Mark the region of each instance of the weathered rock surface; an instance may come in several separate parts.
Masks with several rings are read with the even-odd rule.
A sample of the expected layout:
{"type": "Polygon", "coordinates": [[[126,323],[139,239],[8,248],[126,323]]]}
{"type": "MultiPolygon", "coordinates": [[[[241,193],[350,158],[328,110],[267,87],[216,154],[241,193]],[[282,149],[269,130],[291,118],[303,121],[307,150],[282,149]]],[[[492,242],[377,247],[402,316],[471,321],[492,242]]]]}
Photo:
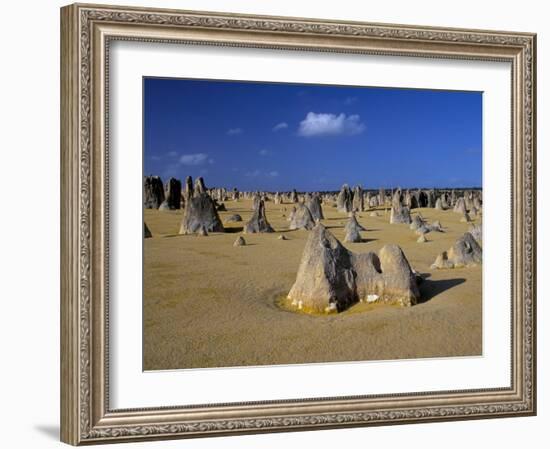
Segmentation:
{"type": "Polygon", "coordinates": [[[195,181],[194,192],[194,196],[198,196],[204,193],[208,193],[205,185],[204,180],[202,177],[198,177],[195,181]]]}
{"type": "Polygon", "coordinates": [[[225,219],[226,224],[227,223],[236,222],[241,222],[243,221],[241,216],[238,214],[234,214],[229,216],[225,219]]]}
{"type": "Polygon", "coordinates": [[[321,202],[320,198],[318,194],[314,194],[310,198],[306,200],[305,205],[309,210],[314,221],[318,221],[324,219],[321,202]]]}
{"type": "Polygon", "coordinates": [[[356,216],[352,213],[345,226],[344,229],[346,233],[344,241],[349,242],[361,242],[362,240],[360,233],[362,231],[366,231],[366,229],[358,223],[356,216]]]}
{"type": "Polygon", "coordinates": [[[158,209],[165,199],[164,190],[163,184],[161,178],[157,176],[146,176],[144,179],[144,207],[147,209],[158,209]]]}
{"type": "Polygon", "coordinates": [[[364,201],[363,190],[361,186],[357,185],[354,189],[353,193],[352,206],[352,210],[358,212],[363,212],[364,210],[364,201]]]}
{"type": "Polygon", "coordinates": [[[213,200],[207,193],[195,193],[195,197],[191,198],[186,206],[179,233],[182,234],[191,234],[200,231],[202,227],[207,232],[224,232],[224,228],[220,219],[213,200]]]}
{"type": "Polygon", "coordinates": [[[424,233],[420,235],[417,240],[418,243],[425,243],[427,242],[427,238],[426,238],[424,233]]]}
{"type": "Polygon", "coordinates": [[[185,203],[186,205],[189,201],[194,195],[194,191],[192,178],[191,176],[187,176],[185,180],[185,188],[184,195],[185,203]]]}
{"type": "Polygon", "coordinates": [[[470,225],[469,230],[469,232],[474,238],[481,247],[482,243],[482,226],[481,224],[477,224],[475,225],[470,225]]]}
{"type": "Polygon", "coordinates": [[[180,209],[181,203],[181,182],[174,178],[170,178],[166,183],[165,188],[164,186],[165,199],[159,208],[161,210],[175,210],[180,209]]]}
{"type": "Polygon", "coordinates": [[[338,195],[337,200],[337,209],[339,212],[348,213],[353,210],[353,194],[351,190],[347,184],[344,184],[341,189],[338,195]]]}
{"type": "Polygon", "coordinates": [[[447,251],[445,251],[438,256],[431,268],[441,269],[446,268],[455,268],[475,266],[482,263],[482,249],[470,232],[467,232],[455,242],[455,244],[447,251]]]}
{"type": "Polygon", "coordinates": [[[315,226],[315,222],[310,211],[308,207],[303,204],[299,203],[291,215],[291,221],[290,219],[289,229],[292,230],[302,229],[311,230],[315,226]]]}
{"type": "Polygon", "coordinates": [[[408,306],[415,304],[420,296],[416,283],[416,279],[401,249],[395,245],[386,245],[380,250],[378,255],[373,252],[356,254],[349,251],[321,224],[317,224],[309,236],[304,249],[296,280],[288,295],[288,299],[292,301],[293,306],[308,312],[321,313],[336,311],[340,312],[360,301],[376,301],[392,303],[408,306]]]}
{"type": "Polygon", "coordinates": [[[397,189],[394,193],[392,199],[392,205],[390,215],[390,223],[393,224],[401,224],[399,223],[410,224],[411,220],[410,212],[408,207],[402,205],[401,196],[401,190],[397,189]]]}
{"type": "Polygon", "coordinates": [[[233,246],[237,247],[241,246],[245,246],[246,244],[246,242],[244,238],[245,237],[239,236],[235,241],[233,245],[233,246]]]}
{"type": "Polygon", "coordinates": [[[260,199],[257,201],[255,201],[255,208],[253,212],[252,216],[249,221],[245,224],[243,232],[246,233],[270,233],[274,231],[267,219],[265,211],[265,205],[264,200],[260,199]]]}
{"type": "Polygon", "coordinates": [[[467,211],[464,198],[460,197],[462,198],[458,198],[454,207],[453,211],[457,213],[463,214],[467,213],[467,211]]]}

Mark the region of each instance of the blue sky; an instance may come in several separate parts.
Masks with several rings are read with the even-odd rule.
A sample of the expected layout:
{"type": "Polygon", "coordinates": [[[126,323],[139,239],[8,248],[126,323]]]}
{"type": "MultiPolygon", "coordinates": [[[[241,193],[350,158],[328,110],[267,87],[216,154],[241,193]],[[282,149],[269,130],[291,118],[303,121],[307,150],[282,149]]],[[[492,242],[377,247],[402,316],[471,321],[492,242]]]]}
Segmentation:
{"type": "Polygon", "coordinates": [[[344,183],[377,189],[381,187],[467,187],[482,186],[482,92],[469,92],[292,84],[150,78],[144,78],[144,174],[160,175],[164,182],[172,176],[182,180],[187,176],[203,176],[208,187],[222,186],[242,190],[288,190],[295,188],[299,191],[336,190],[344,183]]]}

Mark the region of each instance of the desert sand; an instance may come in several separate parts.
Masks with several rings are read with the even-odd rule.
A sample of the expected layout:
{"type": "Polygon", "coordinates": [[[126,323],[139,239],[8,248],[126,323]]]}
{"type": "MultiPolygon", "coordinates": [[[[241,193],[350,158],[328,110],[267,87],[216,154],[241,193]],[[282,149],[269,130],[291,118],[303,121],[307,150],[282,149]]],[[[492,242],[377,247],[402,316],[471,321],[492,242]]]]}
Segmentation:
{"type": "Polygon", "coordinates": [[[144,209],[144,219],[153,236],[144,240],[143,325],[143,370],[245,366],[482,355],[482,266],[439,270],[429,268],[439,254],[448,249],[468,229],[469,223],[460,222],[461,215],[449,210],[443,211],[431,208],[412,209],[411,215],[420,214],[430,222],[440,220],[445,233],[429,232],[426,243],[417,243],[418,235],[405,224],[389,224],[389,213],[379,208],[377,217],[369,216],[373,209],[357,214],[358,222],[368,230],[361,233],[363,242],[344,244],[344,226],[348,217],[329,204],[323,204],[325,219],[321,221],[347,248],[355,252],[378,251],[385,243],[395,243],[401,247],[411,265],[424,279],[420,286],[421,299],[417,305],[406,307],[359,303],[339,314],[313,315],[292,311],[287,307],[285,299],[295,280],[308,232],[304,230],[288,231],[288,218],[293,205],[266,203],[267,219],[276,232],[261,234],[245,234],[246,246],[233,246],[243,227],[252,214],[252,200],[225,201],[226,212],[219,213],[227,232],[203,236],[178,234],[183,210],[168,211],[144,209]],[[243,222],[225,224],[226,217],[236,213],[242,216],[243,222]],[[288,240],[277,239],[283,233],[288,240]]]}

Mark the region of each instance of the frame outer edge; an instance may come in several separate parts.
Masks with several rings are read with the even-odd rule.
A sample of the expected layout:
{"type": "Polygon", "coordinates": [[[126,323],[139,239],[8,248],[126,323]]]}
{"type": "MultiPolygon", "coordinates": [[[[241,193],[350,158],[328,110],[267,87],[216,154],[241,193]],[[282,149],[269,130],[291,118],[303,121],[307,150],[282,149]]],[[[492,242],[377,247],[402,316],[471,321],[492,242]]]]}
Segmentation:
{"type": "Polygon", "coordinates": [[[79,185],[78,168],[79,164],[78,155],[79,128],[78,111],[78,72],[78,31],[77,8],[73,5],[62,7],[60,13],[61,32],[60,41],[61,52],[60,69],[61,78],[60,87],[60,162],[61,168],[60,172],[61,222],[60,237],[61,246],[60,261],[61,304],[60,311],[61,332],[60,343],[60,391],[61,395],[60,418],[60,441],[76,446],[80,440],[78,419],[79,411],[79,339],[78,330],[79,314],[78,271],[78,211],[79,185]]]}
{"type": "MultiPolygon", "coordinates": [[[[61,9],[61,440],[72,445],[239,434],[377,425],[528,415],[536,414],[536,329],[535,325],[536,299],[536,202],[536,142],[536,34],[522,33],[451,29],[386,24],[346,23],[318,19],[284,18],[208,12],[198,12],[98,5],[75,4],[61,9]],[[93,93],[94,60],[92,24],[110,22],[183,27],[196,30],[229,29],[233,32],[251,28],[251,32],[270,33],[340,37],[382,38],[396,42],[416,42],[427,56],[432,41],[445,43],[452,58],[454,43],[478,48],[495,49],[513,51],[521,69],[520,83],[516,86],[523,101],[517,105],[523,126],[517,127],[522,136],[515,141],[522,158],[530,157],[522,167],[518,181],[523,181],[512,189],[526,189],[529,195],[520,190],[523,235],[515,236],[524,256],[519,255],[523,268],[530,276],[526,279],[522,277],[519,288],[524,287],[529,299],[526,309],[524,299],[518,307],[521,317],[522,338],[517,344],[516,351],[527,350],[530,359],[521,358],[521,374],[515,383],[520,390],[519,397],[511,397],[508,403],[482,402],[467,406],[404,408],[396,410],[338,412],[303,416],[263,416],[167,423],[123,422],[117,425],[107,422],[101,423],[102,407],[97,401],[98,386],[102,391],[101,382],[92,368],[103,359],[92,348],[98,341],[97,328],[92,321],[97,316],[95,283],[97,255],[92,247],[98,236],[97,223],[92,216],[97,204],[93,171],[98,169],[93,140],[91,121],[97,92],[93,93]],[[526,50],[530,57],[525,64],[526,50]],[[530,243],[525,251],[523,242],[530,243]]],[[[474,57],[483,55],[468,50],[474,57]]],[[[138,415],[150,413],[143,409],[138,415]]]]}

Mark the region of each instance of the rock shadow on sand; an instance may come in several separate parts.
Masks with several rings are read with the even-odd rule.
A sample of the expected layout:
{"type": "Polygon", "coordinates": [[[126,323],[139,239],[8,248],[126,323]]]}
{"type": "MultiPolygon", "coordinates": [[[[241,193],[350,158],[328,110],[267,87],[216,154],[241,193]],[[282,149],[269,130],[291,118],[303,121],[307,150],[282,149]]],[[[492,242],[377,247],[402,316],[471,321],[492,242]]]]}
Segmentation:
{"type": "Polygon", "coordinates": [[[431,300],[433,298],[441,293],[467,281],[463,278],[446,279],[440,280],[431,280],[424,277],[423,281],[419,285],[420,294],[420,298],[416,304],[421,304],[431,300]]]}
{"type": "Polygon", "coordinates": [[[240,233],[243,231],[244,227],[242,226],[238,227],[225,227],[225,233],[240,233]]]}

